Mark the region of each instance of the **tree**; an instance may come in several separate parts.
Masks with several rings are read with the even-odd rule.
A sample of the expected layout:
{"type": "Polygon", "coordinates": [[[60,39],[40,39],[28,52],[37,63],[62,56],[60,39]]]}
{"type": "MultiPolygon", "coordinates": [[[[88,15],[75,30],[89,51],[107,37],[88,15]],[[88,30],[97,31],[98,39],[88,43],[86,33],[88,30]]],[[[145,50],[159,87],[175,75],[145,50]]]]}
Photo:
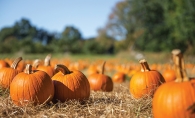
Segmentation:
{"type": "Polygon", "coordinates": [[[165,20],[165,22],[167,26],[170,30],[170,32],[168,35],[168,39],[171,40],[171,45],[173,45],[174,44],[176,48],[179,48],[183,50],[183,51],[187,51],[193,53],[195,53],[195,47],[194,49],[195,42],[194,37],[195,39],[195,4],[194,0],[164,0],[163,5],[165,20]]]}
{"type": "Polygon", "coordinates": [[[16,35],[18,39],[22,39],[28,36],[28,37],[32,37],[32,40],[34,38],[37,32],[35,27],[33,27],[28,19],[23,18],[19,21],[18,21],[14,24],[14,28],[17,32],[16,31],[16,35]]]}
{"type": "Polygon", "coordinates": [[[41,44],[46,45],[52,42],[52,40],[55,40],[55,34],[48,33],[46,30],[42,29],[38,29],[36,34],[34,38],[34,41],[37,42],[37,41],[43,43],[41,44]]]}
{"type": "Polygon", "coordinates": [[[6,38],[11,37],[15,37],[16,31],[13,27],[7,27],[3,28],[0,32],[0,42],[4,42],[6,38]]]}
{"type": "Polygon", "coordinates": [[[117,3],[111,14],[110,14],[108,22],[105,28],[108,35],[112,36],[116,39],[120,38],[125,40],[127,47],[134,47],[137,49],[147,51],[169,51],[175,48],[181,48],[184,52],[187,48],[188,51],[195,51],[195,48],[192,46],[195,44],[195,40],[193,40],[195,37],[195,2],[192,0],[125,0],[117,3]]]}
{"type": "Polygon", "coordinates": [[[61,36],[60,40],[58,41],[59,43],[59,45],[63,51],[64,52],[71,52],[71,50],[74,50],[76,53],[75,48],[76,46],[73,45],[77,45],[81,44],[77,42],[80,41],[82,38],[81,34],[79,30],[72,26],[67,26],[62,33],[61,36]]]}
{"type": "Polygon", "coordinates": [[[72,26],[67,26],[62,33],[62,39],[70,41],[74,41],[82,39],[82,38],[81,34],[79,30],[72,26]]]}

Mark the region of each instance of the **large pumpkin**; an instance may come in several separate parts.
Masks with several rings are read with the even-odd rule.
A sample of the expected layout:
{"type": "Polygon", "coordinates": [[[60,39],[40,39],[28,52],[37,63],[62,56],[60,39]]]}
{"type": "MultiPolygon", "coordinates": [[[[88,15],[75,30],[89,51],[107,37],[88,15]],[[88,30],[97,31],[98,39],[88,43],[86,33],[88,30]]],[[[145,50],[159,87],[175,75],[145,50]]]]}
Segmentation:
{"type": "Polygon", "coordinates": [[[55,66],[55,70],[60,72],[55,74],[52,78],[54,85],[55,88],[54,101],[58,100],[62,102],[66,102],[64,101],[74,99],[78,100],[81,100],[88,99],[90,95],[90,86],[88,81],[85,75],[81,72],[77,70],[70,71],[67,67],[63,65],[58,64],[55,66]]]}
{"type": "Polygon", "coordinates": [[[51,100],[52,100],[54,93],[54,86],[52,81],[48,74],[46,72],[37,70],[32,71],[32,66],[29,64],[27,64],[26,67],[25,72],[20,73],[16,76],[14,78],[10,86],[10,95],[13,102],[15,104],[19,106],[28,105],[26,104],[31,104],[31,103],[35,105],[45,103],[50,101],[51,100]]]}
{"type": "Polygon", "coordinates": [[[161,83],[165,82],[165,81],[163,77],[158,71],[154,70],[150,70],[149,66],[146,60],[144,59],[140,60],[139,62],[141,65],[141,71],[134,74],[131,79],[130,82],[130,91],[131,95],[135,98],[141,98],[147,96],[153,96],[154,93],[157,88],[157,87],[161,85],[161,83]]]}
{"type": "Polygon", "coordinates": [[[165,83],[158,88],[154,95],[152,105],[152,109],[154,117],[155,118],[195,118],[194,108],[195,98],[195,81],[189,81],[189,79],[187,76],[186,71],[184,67],[184,63],[182,55],[180,51],[179,50],[175,50],[171,53],[173,53],[177,56],[175,57],[176,75],[177,79],[175,81],[171,82],[165,83]]]}
{"type": "Polygon", "coordinates": [[[90,88],[95,91],[100,91],[111,92],[113,89],[113,82],[110,76],[104,74],[105,63],[107,62],[104,62],[102,66],[102,72],[100,73],[95,73],[91,75],[89,75],[88,79],[90,84],[90,88]]]}
{"type": "Polygon", "coordinates": [[[41,70],[45,72],[51,77],[55,74],[54,68],[50,65],[51,56],[52,55],[48,54],[45,59],[44,61],[44,65],[41,65],[37,67],[37,70],[41,70]]]}
{"type": "Polygon", "coordinates": [[[18,64],[22,59],[22,57],[18,57],[20,58],[15,59],[11,66],[12,67],[5,67],[0,69],[0,86],[4,88],[9,88],[11,83],[13,79],[13,78],[21,71],[17,70],[17,66],[18,64]]]}

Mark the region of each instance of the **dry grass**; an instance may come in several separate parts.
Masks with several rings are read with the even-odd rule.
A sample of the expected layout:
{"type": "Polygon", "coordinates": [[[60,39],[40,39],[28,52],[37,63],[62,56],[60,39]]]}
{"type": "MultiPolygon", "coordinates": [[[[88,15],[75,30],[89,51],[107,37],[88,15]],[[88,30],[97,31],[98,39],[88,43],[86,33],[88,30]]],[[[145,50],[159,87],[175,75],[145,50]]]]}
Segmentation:
{"type": "MultiPolygon", "coordinates": [[[[97,92],[91,91],[91,94],[89,100],[81,102],[75,100],[62,103],[59,102],[55,104],[52,103],[35,106],[31,106],[19,107],[15,106],[12,102],[9,95],[9,91],[0,89],[0,117],[33,117],[38,118],[36,117],[43,118],[51,117],[58,118],[70,118],[74,117],[85,118],[102,118],[106,117],[111,118],[129,117],[134,118],[138,117],[143,118],[147,117],[148,118],[152,117],[152,107],[151,103],[153,99],[149,97],[142,99],[136,100],[132,98],[129,92],[129,80],[124,83],[120,84],[115,84],[113,92],[108,93],[104,92],[97,92]]],[[[150,64],[154,63],[159,64],[166,63],[170,63],[171,55],[169,54],[155,54],[143,53],[143,57],[147,59],[150,64]]],[[[135,54],[123,53],[125,54],[120,54],[115,57],[121,61],[118,62],[123,63],[129,63],[129,60],[136,62],[138,65],[138,60],[134,58],[135,54]]],[[[92,58],[84,55],[84,56],[79,55],[74,57],[73,60],[82,59],[86,59],[90,58],[93,62],[96,60],[100,59],[98,55],[92,58]]],[[[195,66],[192,68],[188,68],[188,74],[191,78],[195,76],[194,72],[195,66]]],[[[187,63],[194,63],[194,56],[189,56],[185,58],[187,63]]],[[[111,60],[116,56],[102,56],[101,59],[105,60],[111,60]]],[[[27,59],[36,58],[40,56],[40,55],[28,57],[28,55],[23,59],[27,59]]],[[[87,70],[82,71],[87,75],[87,70]]],[[[111,76],[113,73],[105,73],[111,76]]],[[[44,55],[42,55],[41,59],[44,59],[44,55]]],[[[66,54],[63,58],[68,58],[66,54]]],[[[0,56],[3,58],[5,57],[0,56]]],[[[53,57],[59,57],[58,56],[53,57]]],[[[16,57],[18,56],[13,56],[16,57]]],[[[158,70],[161,71],[163,70],[158,70]]]]}
{"type": "Polygon", "coordinates": [[[0,101],[0,117],[40,117],[45,118],[50,117],[59,118],[63,117],[72,118],[78,117],[81,118],[88,118],[86,117],[93,118],[105,118],[110,117],[114,118],[125,117],[139,117],[143,118],[147,117],[152,117],[151,108],[151,98],[148,98],[136,100],[132,98],[129,92],[129,83],[128,81],[122,84],[115,84],[115,86],[113,92],[108,93],[104,92],[97,92],[91,91],[91,94],[89,100],[81,102],[75,100],[62,103],[58,102],[57,104],[45,104],[36,106],[32,106],[18,107],[13,104],[10,98],[9,93],[8,91],[1,91],[0,94],[1,94],[0,101]]]}

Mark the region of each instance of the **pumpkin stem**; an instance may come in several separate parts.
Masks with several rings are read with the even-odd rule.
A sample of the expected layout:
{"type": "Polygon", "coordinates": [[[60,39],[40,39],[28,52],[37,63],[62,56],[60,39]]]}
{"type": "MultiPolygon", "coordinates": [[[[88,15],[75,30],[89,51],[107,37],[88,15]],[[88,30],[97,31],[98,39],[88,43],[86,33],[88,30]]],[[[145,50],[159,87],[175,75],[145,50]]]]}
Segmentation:
{"type": "Polygon", "coordinates": [[[11,66],[11,68],[16,69],[17,67],[17,66],[22,59],[22,57],[19,57],[15,59],[11,66]]]}
{"type": "Polygon", "coordinates": [[[45,59],[44,62],[44,66],[50,66],[51,54],[48,54],[45,59]]]}
{"type": "Polygon", "coordinates": [[[40,59],[36,59],[36,61],[35,59],[32,66],[35,68],[37,68],[38,67],[40,63],[40,59]]]}
{"type": "Polygon", "coordinates": [[[25,68],[24,73],[31,74],[32,72],[32,65],[28,64],[27,64],[25,68]]]}
{"type": "Polygon", "coordinates": [[[60,64],[56,64],[54,69],[57,71],[61,71],[64,75],[66,74],[70,74],[72,72],[64,65],[60,64]]]}
{"type": "Polygon", "coordinates": [[[106,61],[104,61],[102,67],[102,73],[100,74],[104,74],[106,61]]]}
{"type": "Polygon", "coordinates": [[[141,59],[139,62],[141,65],[141,70],[142,72],[149,71],[150,71],[149,65],[148,64],[146,60],[145,59],[141,59]]]}
{"type": "Polygon", "coordinates": [[[175,80],[176,82],[189,81],[189,77],[188,79],[187,74],[185,67],[183,56],[180,50],[178,49],[174,49],[172,52],[173,56],[173,60],[175,67],[177,79],[175,80]]]}

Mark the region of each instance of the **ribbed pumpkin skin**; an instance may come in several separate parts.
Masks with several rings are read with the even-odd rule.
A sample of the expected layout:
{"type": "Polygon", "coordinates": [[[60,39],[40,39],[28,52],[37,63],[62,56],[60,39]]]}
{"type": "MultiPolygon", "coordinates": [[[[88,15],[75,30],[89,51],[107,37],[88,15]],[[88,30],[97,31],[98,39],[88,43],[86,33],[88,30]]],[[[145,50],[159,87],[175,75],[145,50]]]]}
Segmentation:
{"type": "Polygon", "coordinates": [[[163,75],[164,78],[166,82],[174,81],[176,78],[176,74],[174,70],[165,70],[162,75],[163,75]]]}
{"type": "Polygon", "coordinates": [[[10,67],[8,63],[6,61],[2,60],[0,60],[0,69],[4,67],[10,67]]]}
{"type": "Polygon", "coordinates": [[[95,91],[102,91],[100,90],[104,91],[109,92],[113,90],[113,84],[112,80],[109,76],[102,74],[93,74],[89,76],[88,79],[90,84],[90,88],[95,91]]]}
{"type": "Polygon", "coordinates": [[[9,88],[11,83],[13,79],[19,72],[17,69],[9,68],[4,68],[0,69],[0,86],[4,88],[9,88]]]}
{"type": "Polygon", "coordinates": [[[22,57],[19,57],[15,59],[11,65],[11,67],[5,67],[0,69],[0,86],[3,88],[9,88],[12,81],[15,76],[20,72],[17,68],[18,64],[22,59],[22,57]]]}
{"type": "Polygon", "coordinates": [[[151,71],[139,72],[135,73],[132,77],[130,81],[130,92],[134,98],[140,98],[145,96],[146,95],[153,96],[154,93],[157,88],[157,87],[161,85],[161,82],[164,82],[164,78],[163,77],[159,72],[154,70],[149,70],[151,71]]]}
{"type": "Polygon", "coordinates": [[[154,118],[195,118],[195,114],[190,114],[191,110],[187,110],[189,107],[195,103],[195,86],[189,81],[187,82],[169,82],[164,84],[159,87],[155,93],[153,98],[152,107],[154,118]]]}
{"type": "Polygon", "coordinates": [[[88,81],[86,77],[82,72],[75,70],[76,71],[71,71],[71,73],[69,74],[64,74],[61,72],[59,72],[52,77],[53,82],[54,84],[55,92],[54,97],[54,101],[56,100],[60,100],[62,102],[66,102],[64,101],[73,99],[80,100],[88,99],[90,95],[90,86],[88,81]]]}
{"type": "Polygon", "coordinates": [[[44,102],[52,100],[54,93],[54,86],[52,81],[48,74],[42,71],[35,71],[35,72],[31,74],[23,73],[25,72],[20,73],[16,76],[14,78],[10,86],[10,94],[11,98],[15,105],[22,106],[29,103],[29,102],[33,102],[34,104],[35,105],[44,103],[44,102]]]}

